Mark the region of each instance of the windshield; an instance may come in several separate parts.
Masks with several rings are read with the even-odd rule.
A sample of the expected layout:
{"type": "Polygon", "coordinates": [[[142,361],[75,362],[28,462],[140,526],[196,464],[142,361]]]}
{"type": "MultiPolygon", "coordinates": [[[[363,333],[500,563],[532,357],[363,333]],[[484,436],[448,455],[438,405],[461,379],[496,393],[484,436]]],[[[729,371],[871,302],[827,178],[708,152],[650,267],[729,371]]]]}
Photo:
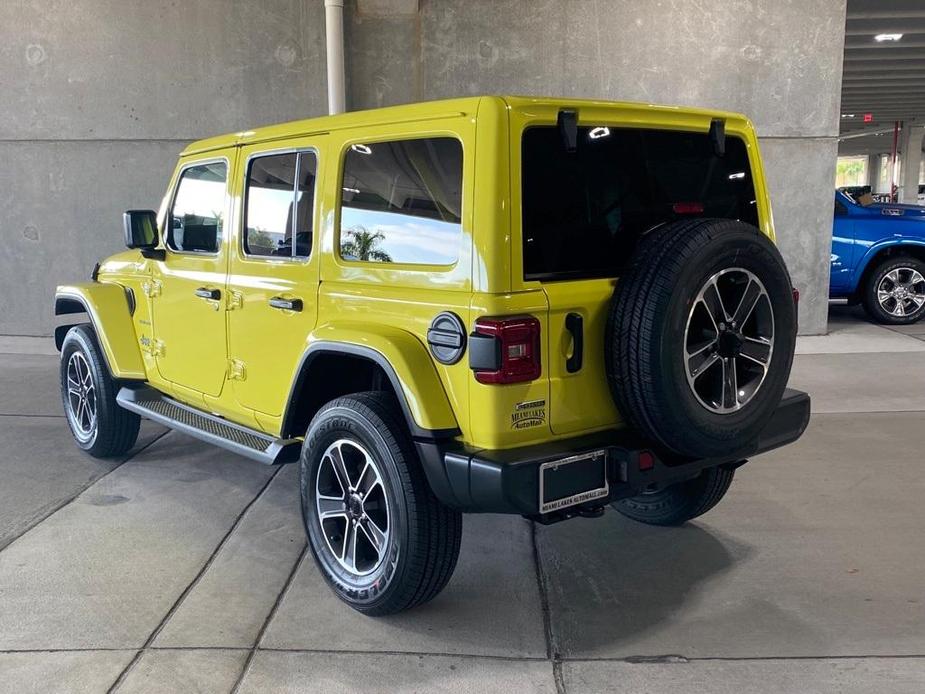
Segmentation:
{"type": "Polygon", "coordinates": [[[525,279],[556,279],[617,276],[629,258],[641,234],[663,223],[688,217],[704,217],[736,219],[758,225],[754,188],[745,142],[728,135],[724,157],[716,156],[709,134],[703,133],[579,126],[576,152],[566,152],[560,131],[556,126],[528,127],[522,137],[522,214],[525,279]]]}

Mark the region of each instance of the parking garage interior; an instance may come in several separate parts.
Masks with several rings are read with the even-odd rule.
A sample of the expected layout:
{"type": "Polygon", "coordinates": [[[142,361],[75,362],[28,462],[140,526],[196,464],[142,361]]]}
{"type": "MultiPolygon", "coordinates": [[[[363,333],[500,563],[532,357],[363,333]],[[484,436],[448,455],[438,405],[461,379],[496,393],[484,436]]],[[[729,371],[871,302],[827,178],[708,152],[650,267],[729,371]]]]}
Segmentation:
{"type": "Polygon", "coordinates": [[[754,123],[768,180],[778,244],[799,294],[799,327],[790,385],[812,395],[812,419],[798,443],[758,456],[737,471],[728,498],[707,515],[675,528],[639,525],[609,508],[602,516],[546,525],[514,515],[466,514],[458,569],[444,592],[420,609],[385,618],[366,618],[337,601],[311,558],[299,509],[298,465],[263,466],[147,420],[133,449],[119,458],[98,461],[74,447],[62,405],[53,305],[56,285],[87,280],[96,262],[123,248],[122,211],[159,207],[179,151],[197,138],[328,113],[325,1],[306,0],[115,3],[105,0],[66,4],[26,0],[0,7],[0,332],[0,692],[452,692],[882,692],[916,694],[925,690],[925,571],[922,451],[925,446],[925,322],[881,326],[852,301],[829,301],[835,187],[880,204],[923,204],[925,109],[925,8],[916,0],[702,0],[584,1],[344,0],[344,100],[347,111],[474,94],[548,95],[715,108],[745,113],[754,123]]]}

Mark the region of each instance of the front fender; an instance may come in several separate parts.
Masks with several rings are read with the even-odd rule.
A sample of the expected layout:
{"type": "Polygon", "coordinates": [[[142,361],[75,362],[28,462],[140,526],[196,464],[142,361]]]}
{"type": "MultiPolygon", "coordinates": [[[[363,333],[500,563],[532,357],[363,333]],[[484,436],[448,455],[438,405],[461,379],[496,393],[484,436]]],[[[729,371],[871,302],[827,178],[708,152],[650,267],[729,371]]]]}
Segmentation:
{"type": "Polygon", "coordinates": [[[414,434],[427,437],[454,435],[459,434],[459,427],[445,390],[428,351],[416,336],[404,330],[388,326],[350,323],[329,324],[317,328],[311,335],[298,373],[304,373],[313,357],[325,353],[345,353],[370,359],[381,366],[390,379],[414,434]]]}
{"type": "MultiPolygon", "coordinates": [[[[55,315],[86,313],[93,327],[112,376],[121,379],[144,380],[146,376],[143,360],[140,353],[131,313],[130,299],[125,288],[118,284],[103,282],[88,282],[78,284],[57,286],[55,297],[55,315]]],[[[55,331],[56,346],[60,349],[64,335],[71,324],[60,326],[55,331]]]]}

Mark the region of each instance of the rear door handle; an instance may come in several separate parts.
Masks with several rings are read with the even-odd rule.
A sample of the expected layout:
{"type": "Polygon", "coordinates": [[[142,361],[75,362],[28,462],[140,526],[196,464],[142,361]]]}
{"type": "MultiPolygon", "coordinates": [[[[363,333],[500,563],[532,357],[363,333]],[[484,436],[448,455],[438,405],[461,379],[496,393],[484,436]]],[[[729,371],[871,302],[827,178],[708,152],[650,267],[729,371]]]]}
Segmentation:
{"type": "Polygon", "coordinates": [[[287,299],[277,296],[269,299],[269,305],[274,308],[282,310],[301,311],[303,307],[303,303],[301,299],[297,298],[291,299],[287,299]]]}
{"type": "Polygon", "coordinates": [[[568,373],[575,373],[582,368],[583,356],[583,319],[581,315],[577,313],[570,313],[566,315],[565,326],[568,331],[571,335],[573,343],[572,355],[566,360],[566,368],[568,373]]]}
{"type": "Polygon", "coordinates": [[[212,289],[204,287],[199,287],[194,292],[196,296],[203,299],[214,300],[219,300],[221,297],[221,291],[218,289],[212,289]]]}

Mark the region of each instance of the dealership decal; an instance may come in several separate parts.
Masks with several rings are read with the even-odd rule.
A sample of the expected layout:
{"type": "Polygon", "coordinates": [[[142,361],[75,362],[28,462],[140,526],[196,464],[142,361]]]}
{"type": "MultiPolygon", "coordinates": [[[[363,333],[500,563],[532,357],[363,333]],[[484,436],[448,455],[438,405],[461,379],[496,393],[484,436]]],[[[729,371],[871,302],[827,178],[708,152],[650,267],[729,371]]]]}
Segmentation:
{"type": "Polygon", "coordinates": [[[530,428],[545,425],[546,421],[546,401],[542,399],[517,403],[511,416],[511,423],[512,429],[517,430],[530,428]]]}

